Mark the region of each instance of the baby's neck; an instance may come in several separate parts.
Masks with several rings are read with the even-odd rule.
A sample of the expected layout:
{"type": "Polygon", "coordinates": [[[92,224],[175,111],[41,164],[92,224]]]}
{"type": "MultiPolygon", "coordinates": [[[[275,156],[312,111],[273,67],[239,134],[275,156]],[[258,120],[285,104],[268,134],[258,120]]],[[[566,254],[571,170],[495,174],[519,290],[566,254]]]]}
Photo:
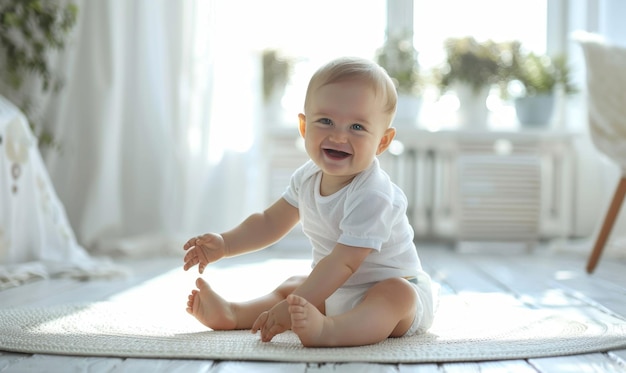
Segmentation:
{"type": "Polygon", "coordinates": [[[320,195],[324,196],[328,196],[333,194],[344,188],[345,186],[349,185],[352,181],[358,174],[353,175],[349,176],[336,176],[330,175],[323,173],[321,178],[320,187],[320,195]]]}

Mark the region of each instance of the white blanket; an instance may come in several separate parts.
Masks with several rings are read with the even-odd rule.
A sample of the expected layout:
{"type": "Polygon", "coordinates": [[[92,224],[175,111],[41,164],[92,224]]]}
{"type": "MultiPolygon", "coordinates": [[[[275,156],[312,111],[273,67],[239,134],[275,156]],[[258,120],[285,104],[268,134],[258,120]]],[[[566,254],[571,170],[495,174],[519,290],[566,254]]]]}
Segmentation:
{"type": "Polygon", "coordinates": [[[31,131],[24,115],[4,97],[0,96],[0,289],[17,285],[35,278],[45,278],[53,276],[68,276],[85,278],[123,273],[120,269],[107,261],[93,259],[77,242],[73,231],[69,223],[63,206],[56,194],[38,149],[37,140],[31,131]]]}

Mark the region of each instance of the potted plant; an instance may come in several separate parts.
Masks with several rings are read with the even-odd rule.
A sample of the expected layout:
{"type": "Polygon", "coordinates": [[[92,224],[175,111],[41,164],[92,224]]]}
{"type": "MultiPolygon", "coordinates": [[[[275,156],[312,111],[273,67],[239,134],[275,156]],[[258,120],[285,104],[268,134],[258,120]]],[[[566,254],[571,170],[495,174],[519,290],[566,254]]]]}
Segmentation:
{"type": "Polygon", "coordinates": [[[378,64],[385,69],[396,85],[398,96],[398,101],[396,114],[396,118],[402,122],[416,121],[418,116],[421,105],[420,93],[421,89],[420,68],[417,51],[413,45],[411,34],[407,33],[387,35],[384,45],[377,50],[375,59],[378,64]]]}
{"type": "Polygon", "coordinates": [[[265,104],[269,106],[276,105],[280,106],[280,102],[284,94],[286,86],[289,81],[293,68],[294,61],[282,55],[280,51],[276,49],[265,49],[262,53],[262,73],[263,97],[265,104]]]}
{"type": "Polygon", "coordinates": [[[49,145],[53,143],[53,138],[49,133],[42,129],[37,113],[36,95],[32,86],[24,84],[31,81],[38,85],[42,92],[57,92],[62,88],[63,79],[55,72],[50,63],[50,52],[58,52],[64,49],[67,38],[76,22],[78,9],[72,2],[62,1],[18,0],[3,0],[0,6],[0,93],[19,107],[26,115],[32,128],[39,139],[40,145],[49,145]]]}
{"type": "Polygon", "coordinates": [[[502,84],[505,70],[510,61],[505,57],[509,54],[502,52],[515,47],[514,43],[497,43],[491,40],[479,42],[474,37],[463,37],[461,38],[450,38],[446,40],[444,46],[446,54],[445,64],[434,71],[439,87],[442,92],[449,90],[455,91],[459,100],[459,124],[463,126],[482,127],[486,124],[487,116],[486,99],[492,86],[496,84],[502,84]]]}
{"type": "Polygon", "coordinates": [[[517,117],[522,125],[547,125],[552,115],[557,92],[560,88],[565,95],[574,93],[578,90],[571,81],[571,73],[566,56],[562,54],[553,57],[520,50],[513,55],[513,62],[510,72],[509,92],[514,99],[517,117]]]}
{"type": "Polygon", "coordinates": [[[494,41],[488,40],[484,42],[478,42],[474,37],[464,37],[462,38],[450,38],[446,40],[444,46],[446,54],[446,60],[443,66],[436,71],[440,88],[443,91],[455,88],[454,85],[460,83],[468,85],[475,93],[485,88],[497,83],[501,80],[502,59],[501,54],[502,50],[502,46],[494,41]]]}

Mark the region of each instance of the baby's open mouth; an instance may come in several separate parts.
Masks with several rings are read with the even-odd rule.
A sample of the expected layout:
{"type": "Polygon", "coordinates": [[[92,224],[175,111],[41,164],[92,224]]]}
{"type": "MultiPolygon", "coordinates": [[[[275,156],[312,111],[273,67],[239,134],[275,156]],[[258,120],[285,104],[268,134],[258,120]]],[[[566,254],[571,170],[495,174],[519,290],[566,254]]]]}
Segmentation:
{"type": "Polygon", "coordinates": [[[325,154],[329,157],[333,159],[343,159],[348,157],[352,155],[349,153],[333,149],[324,149],[325,154]]]}

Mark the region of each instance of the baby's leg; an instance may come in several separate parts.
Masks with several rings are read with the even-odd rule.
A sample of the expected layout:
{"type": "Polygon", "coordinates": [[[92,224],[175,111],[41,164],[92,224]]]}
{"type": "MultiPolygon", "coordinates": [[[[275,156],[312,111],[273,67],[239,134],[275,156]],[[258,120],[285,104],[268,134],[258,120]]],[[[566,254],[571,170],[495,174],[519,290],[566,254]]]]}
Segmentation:
{"type": "Polygon", "coordinates": [[[279,302],[283,300],[290,294],[304,281],[305,277],[292,277],[284,282],[272,292],[266,295],[251,301],[245,302],[228,302],[215,292],[211,288],[205,280],[198,278],[196,282],[198,289],[194,289],[189,296],[186,310],[195,317],[203,324],[211,329],[218,330],[250,329],[260,313],[269,309],[279,302]]]}
{"type": "Polygon", "coordinates": [[[391,336],[396,337],[402,336],[410,327],[415,317],[415,305],[417,301],[417,295],[412,285],[405,280],[398,278],[383,281],[373,286],[367,293],[362,302],[353,309],[343,314],[331,317],[325,316],[315,307],[303,298],[292,294],[287,299],[292,320],[292,329],[299,337],[303,345],[311,347],[356,346],[377,343],[391,336]]]}

